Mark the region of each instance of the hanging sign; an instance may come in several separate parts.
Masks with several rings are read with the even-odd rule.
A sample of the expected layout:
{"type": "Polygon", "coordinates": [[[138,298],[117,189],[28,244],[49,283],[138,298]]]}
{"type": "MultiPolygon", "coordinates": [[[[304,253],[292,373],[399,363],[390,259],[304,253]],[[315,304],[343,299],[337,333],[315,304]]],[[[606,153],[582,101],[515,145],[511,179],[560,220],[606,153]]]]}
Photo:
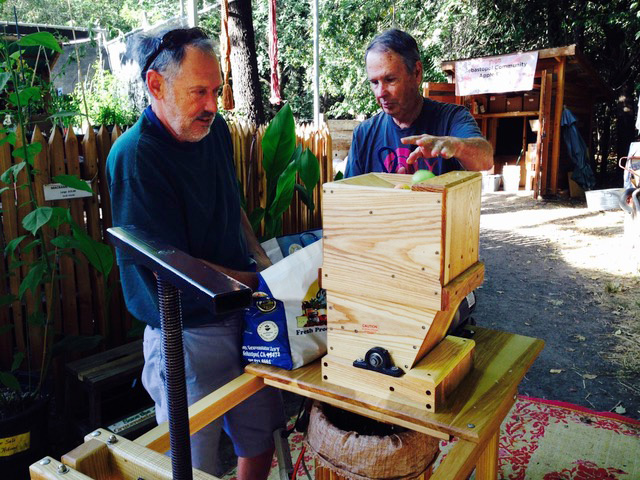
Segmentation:
{"type": "MultiPolygon", "coordinates": [[[[50,201],[77,198],[90,197],[94,194],[83,190],[75,189],[59,183],[51,183],[43,186],[45,201],[50,201]]],[[[85,183],[89,185],[89,181],[85,183]]]]}
{"type": "Polygon", "coordinates": [[[456,96],[461,96],[490,93],[500,93],[532,90],[538,55],[538,51],[524,53],[465,60],[455,62],[455,74],[456,96]]]}

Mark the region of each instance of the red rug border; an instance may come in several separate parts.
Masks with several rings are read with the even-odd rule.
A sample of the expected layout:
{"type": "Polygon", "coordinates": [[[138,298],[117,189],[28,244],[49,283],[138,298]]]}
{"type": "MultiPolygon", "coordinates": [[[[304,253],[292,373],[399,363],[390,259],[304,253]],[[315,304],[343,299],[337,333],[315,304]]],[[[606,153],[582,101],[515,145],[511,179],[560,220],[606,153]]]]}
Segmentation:
{"type": "Polygon", "coordinates": [[[640,420],[636,420],[632,418],[611,412],[598,412],[582,406],[566,402],[560,401],[537,398],[518,394],[518,398],[523,400],[535,402],[552,406],[559,407],[570,410],[591,415],[616,420],[633,426],[640,427],[640,420]]]}

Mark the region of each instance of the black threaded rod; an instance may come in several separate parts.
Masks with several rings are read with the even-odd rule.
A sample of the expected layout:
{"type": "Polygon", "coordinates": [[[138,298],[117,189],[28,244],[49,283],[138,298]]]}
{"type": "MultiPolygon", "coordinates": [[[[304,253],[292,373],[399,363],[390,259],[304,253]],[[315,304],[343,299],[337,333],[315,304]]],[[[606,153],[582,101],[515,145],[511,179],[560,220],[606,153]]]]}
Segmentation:
{"type": "Polygon", "coordinates": [[[182,319],[180,291],[158,276],[157,283],[162,339],[162,344],[166,382],[166,390],[168,410],[172,476],[173,480],[192,480],[192,469],[187,395],[186,391],[182,328],[182,319]]]}

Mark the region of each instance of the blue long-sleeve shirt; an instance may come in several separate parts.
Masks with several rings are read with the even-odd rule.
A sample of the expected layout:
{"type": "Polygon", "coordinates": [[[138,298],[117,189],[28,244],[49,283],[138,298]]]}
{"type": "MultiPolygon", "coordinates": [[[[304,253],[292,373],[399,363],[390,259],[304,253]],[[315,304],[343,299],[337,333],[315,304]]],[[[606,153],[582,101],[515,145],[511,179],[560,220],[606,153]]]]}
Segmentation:
{"type": "MultiPolygon", "coordinates": [[[[134,225],[159,240],[191,255],[236,270],[250,270],[252,265],[242,227],[240,200],[233,160],[233,148],[228,128],[223,118],[217,115],[207,136],[199,142],[177,142],[148,108],[133,127],[126,131],[115,143],[110,152],[106,166],[114,226],[134,225]]],[[[134,317],[154,327],[160,327],[155,277],[151,271],[134,263],[132,259],[118,249],[116,254],[127,307],[134,317]]],[[[185,327],[209,323],[215,320],[206,308],[197,305],[189,294],[182,294],[183,323],[185,327]]]]}

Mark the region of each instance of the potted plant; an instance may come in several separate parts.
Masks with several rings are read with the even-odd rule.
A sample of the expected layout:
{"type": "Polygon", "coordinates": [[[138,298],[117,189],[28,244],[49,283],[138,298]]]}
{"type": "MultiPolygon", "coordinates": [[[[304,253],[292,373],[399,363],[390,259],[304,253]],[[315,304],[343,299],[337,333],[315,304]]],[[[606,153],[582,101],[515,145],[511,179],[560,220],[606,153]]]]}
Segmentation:
{"type": "MultiPolygon", "coordinates": [[[[0,176],[3,210],[16,200],[18,208],[30,210],[22,220],[23,234],[5,240],[4,252],[7,274],[0,280],[8,293],[0,298],[0,307],[4,310],[0,324],[0,339],[5,361],[10,348],[10,361],[0,366],[0,463],[5,478],[18,478],[27,472],[26,467],[41,454],[38,450],[37,428],[46,428],[47,385],[51,370],[52,359],[59,345],[72,343],[69,338],[61,338],[54,329],[61,309],[55,307],[60,295],[58,288],[61,258],[84,255],[92,267],[106,278],[113,264],[113,256],[110,247],[91,238],[83,228],[74,221],[69,208],[46,205],[36,188],[36,176],[49,174],[38,170],[36,161],[42,150],[42,142],[28,142],[28,133],[36,106],[41,106],[48,93],[46,83],[39,80],[35,67],[28,66],[25,49],[38,49],[37,59],[45,48],[49,53],[62,50],[51,33],[39,32],[10,43],[3,39],[0,46],[0,112],[5,120],[0,132],[0,147],[12,152],[12,163],[0,176]],[[18,284],[8,280],[18,269],[23,280],[18,284]],[[11,340],[19,335],[24,341],[17,345],[11,340]],[[30,426],[31,420],[36,420],[35,430],[30,426]]],[[[52,181],[95,194],[87,183],[72,175],[58,175],[52,181]]],[[[95,346],[96,337],[91,344],[95,346]]]]}

